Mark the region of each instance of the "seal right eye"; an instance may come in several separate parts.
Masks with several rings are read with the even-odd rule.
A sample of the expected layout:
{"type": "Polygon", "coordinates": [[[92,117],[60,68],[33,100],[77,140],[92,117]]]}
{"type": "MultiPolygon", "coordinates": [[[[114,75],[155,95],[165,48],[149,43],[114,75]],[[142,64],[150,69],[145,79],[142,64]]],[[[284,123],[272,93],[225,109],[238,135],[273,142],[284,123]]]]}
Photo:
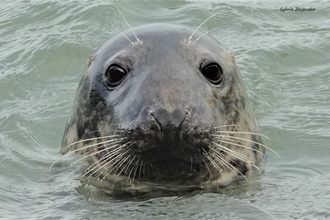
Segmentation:
{"type": "Polygon", "coordinates": [[[106,75],[106,82],[109,87],[114,87],[119,85],[124,79],[127,74],[127,71],[123,68],[121,66],[117,65],[113,64],[115,65],[111,65],[107,70],[106,75]]]}
{"type": "Polygon", "coordinates": [[[216,63],[209,63],[211,64],[207,64],[205,67],[201,67],[201,71],[202,73],[209,81],[210,82],[215,85],[220,85],[222,81],[223,77],[223,75],[221,67],[216,63]]]}

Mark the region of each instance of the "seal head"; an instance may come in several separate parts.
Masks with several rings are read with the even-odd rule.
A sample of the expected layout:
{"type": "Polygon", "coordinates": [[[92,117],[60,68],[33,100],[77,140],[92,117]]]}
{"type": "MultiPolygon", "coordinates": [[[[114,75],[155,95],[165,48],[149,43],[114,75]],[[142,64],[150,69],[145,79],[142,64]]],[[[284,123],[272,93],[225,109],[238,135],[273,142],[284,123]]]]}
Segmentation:
{"type": "Polygon", "coordinates": [[[197,32],[190,41],[188,38],[192,32],[188,27],[168,24],[143,25],[133,29],[139,39],[134,40],[133,32],[129,30],[115,36],[108,40],[88,61],[88,69],[82,78],[78,88],[73,108],[63,137],[62,154],[72,151],[82,155],[89,160],[90,166],[84,175],[89,178],[96,177],[106,180],[114,187],[121,185],[136,186],[143,184],[150,184],[162,186],[201,186],[208,183],[223,184],[229,182],[237,176],[243,176],[263,159],[265,151],[259,136],[254,114],[249,102],[243,83],[241,75],[238,70],[232,53],[211,37],[197,32]]]}

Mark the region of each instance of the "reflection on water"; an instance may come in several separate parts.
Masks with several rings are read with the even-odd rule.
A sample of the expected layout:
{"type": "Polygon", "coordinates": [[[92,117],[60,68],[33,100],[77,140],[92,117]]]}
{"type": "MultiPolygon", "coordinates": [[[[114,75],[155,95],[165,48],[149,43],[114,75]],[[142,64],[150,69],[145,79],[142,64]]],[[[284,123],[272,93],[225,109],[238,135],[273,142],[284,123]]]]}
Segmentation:
{"type": "Polygon", "coordinates": [[[305,1],[301,3],[301,7],[315,7],[315,12],[280,12],[280,7],[297,7],[286,2],[243,3],[238,1],[228,4],[211,1],[121,1],[116,3],[132,26],[154,22],[169,22],[188,25],[195,28],[213,12],[221,12],[202,26],[202,32],[217,28],[211,34],[234,53],[258,118],[262,132],[272,139],[264,141],[281,155],[281,160],[268,151],[263,174],[252,177],[249,181],[241,181],[214,193],[195,191],[188,194],[139,199],[121,199],[111,198],[89,186],[85,186],[78,180],[84,165],[70,166],[69,159],[63,158],[48,172],[50,165],[57,159],[64,128],[80,77],[84,70],[87,58],[112,35],[128,26],[109,1],[79,2],[59,1],[7,1],[0,5],[0,179],[0,213],[4,219],[58,219],[62,217],[69,219],[129,219],[134,218],[145,219],[330,219],[328,205],[330,198],[329,152],[330,129],[330,82],[330,50],[329,3],[305,1]]]}

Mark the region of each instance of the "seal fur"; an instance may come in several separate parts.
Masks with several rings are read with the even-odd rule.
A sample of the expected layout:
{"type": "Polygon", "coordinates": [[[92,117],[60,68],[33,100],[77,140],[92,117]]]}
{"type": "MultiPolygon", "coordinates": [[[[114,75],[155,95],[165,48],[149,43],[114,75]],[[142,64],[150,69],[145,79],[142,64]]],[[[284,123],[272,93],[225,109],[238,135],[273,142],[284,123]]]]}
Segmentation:
{"type": "Polygon", "coordinates": [[[249,170],[258,169],[257,165],[264,159],[265,147],[262,142],[253,112],[243,82],[242,77],[237,67],[232,53],[211,37],[197,31],[192,38],[190,27],[168,24],[154,24],[135,27],[133,32],[128,30],[109,39],[88,61],[88,68],[82,78],[78,88],[72,111],[66,126],[61,149],[62,153],[74,152],[84,156],[78,160],[87,159],[90,165],[83,176],[90,178],[98,178],[115,188],[123,185],[137,188],[142,185],[181,187],[200,186],[211,184],[219,185],[226,184],[238,177],[245,177],[249,170]],[[114,86],[109,86],[108,79],[109,68],[119,66],[126,73],[121,82],[114,86]],[[214,71],[221,71],[221,82],[217,85],[204,75],[205,67],[211,66],[211,78],[214,71]],[[135,33],[139,37],[133,41],[135,33]]]}

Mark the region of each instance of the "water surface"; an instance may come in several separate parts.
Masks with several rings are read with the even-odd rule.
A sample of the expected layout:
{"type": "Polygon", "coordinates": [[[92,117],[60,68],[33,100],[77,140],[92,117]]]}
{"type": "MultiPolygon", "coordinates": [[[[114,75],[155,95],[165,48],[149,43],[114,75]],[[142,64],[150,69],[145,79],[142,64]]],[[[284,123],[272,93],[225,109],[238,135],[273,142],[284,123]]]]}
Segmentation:
{"type": "Polygon", "coordinates": [[[261,131],[272,139],[264,141],[281,155],[281,160],[269,151],[263,174],[224,189],[221,193],[195,193],[182,197],[171,196],[141,200],[115,200],[89,187],[83,187],[78,179],[82,170],[77,167],[72,167],[64,160],[50,172],[48,168],[57,159],[65,124],[69,114],[77,87],[88,57],[111,36],[127,28],[127,24],[113,6],[111,1],[100,0],[96,1],[5,1],[0,6],[0,203],[0,219],[205,219],[330,219],[330,145],[330,4],[326,1],[305,1],[290,3],[283,1],[235,1],[231,3],[221,3],[215,0],[201,1],[141,1],[126,0],[115,2],[132,26],[157,22],[168,22],[196,27],[214,12],[221,11],[200,29],[207,31],[217,27],[211,34],[234,53],[258,119],[261,131]],[[297,12],[293,11],[281,12],[280,7],[314,7],[315,11],[297,12]]]}

